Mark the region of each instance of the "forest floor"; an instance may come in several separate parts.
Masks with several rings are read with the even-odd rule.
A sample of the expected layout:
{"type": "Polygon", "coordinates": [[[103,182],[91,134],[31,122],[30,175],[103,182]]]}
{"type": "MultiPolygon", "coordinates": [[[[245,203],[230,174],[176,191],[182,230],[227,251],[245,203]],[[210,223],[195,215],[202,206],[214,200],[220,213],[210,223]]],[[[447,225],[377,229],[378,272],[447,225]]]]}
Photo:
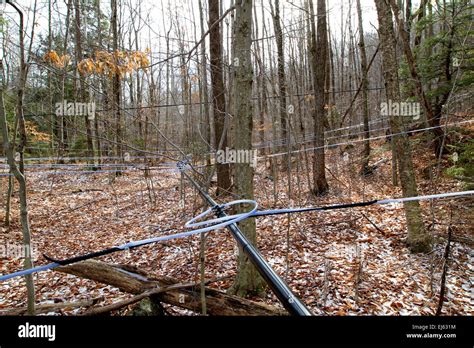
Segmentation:
{"type": "MultiPolygon", "coordinates": [[[[447,230],[450,223],[455,237],[473,239],[474,202],[471,196],[456,199],[422,202],[425,221],[436,242],[433,250],[429,255],[411,254],[405,245],[406,229],[402,205],[398,204],[332,211],[259,218],[257,222],[258,246],[266,259],[316,315],[433,315],[437,309],[447,230]],[[288,250],[287,233],[290,241],[288,250]]],[[[43,253],[56,258],[65,258],[157,235],[157,231],[173,228],[182,232],[184,223],[203,209],[202,201],[190,187],[186,188],[184,202],[180,200],[180,175],[172,172],[152,172],[153,194],[142,173],[137,170],[112,180],[109,174],[71,175],[53,175],[29,174],[29,202],[32,236],[37,252],[36,265],[46,264],[43,253]]],[[[258,168],[255,181],[256,199],[261,209],[334,204],[402,196],[400,190],[392,185],[390,151],[388,144],[381,142],[374,144],[372,163],[387,158],[371,176],[363,178],[359,175],[359,148],[346,149],[349,159],[338,150],[330,150],[327,155],[329,195],[319,198],[312,197],[308,192],[306,169],[293,164],[291,201],[288,197],[288,176],[282,171],[276,186],[262,163],[258,168]]],[[[199,281],[199,236],[159,243],[99,258],[106,262],[135,265],[154,276],[170,276],[184,282],[199,281]]],[[[91,298],[101,298],[97,305],[109,304],[131,296],[112,287],[53,271],[35,274],[37,304],[71,302],[91,298]]],[[[443,315],[473,315],[472,284],[474,273],[472,244],[453,241],[446,283],[447,294],[443,308],[443,315]]],[[[210,286],[222,289],[230,287],[236,268],[236,244],[228,231],[222,230],[208,233],[206,256],[206,279],[227,278],[210,286]]],[[[450,160],[443,160],[440,176],[430,179],[425,170],[434,160],[422,145],[414,157],[420,194],[431,194],[464,190],[462,183],[443,174],[450,160]]],[[[0,310],[26,306],[26,292],[23,277],[0,283],[0,310]]],[[[12,224],[8,232],[4,227],[0,231],[0,245],[11,244],[21,245],[22,238],[16,194],[12,204],[12,224]]],[[[0,275],[22,269],[22,260],[0,259],[0,275]]],[[[252,299],[279,306],[275,296],[269,290],[264,297],[252,299]]],[[[55,315],[77,315],[85,310],[80,308],[62,310],[55,315]]],[[[114,314],[124,314],[126,309],[114,314]]]]}

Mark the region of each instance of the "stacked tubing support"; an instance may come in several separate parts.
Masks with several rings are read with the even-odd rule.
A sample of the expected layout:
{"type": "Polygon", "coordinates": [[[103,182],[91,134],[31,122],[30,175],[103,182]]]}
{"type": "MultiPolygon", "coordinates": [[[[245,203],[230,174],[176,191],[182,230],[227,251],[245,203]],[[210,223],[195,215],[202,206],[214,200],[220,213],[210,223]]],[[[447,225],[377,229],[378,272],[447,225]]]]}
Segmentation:
{"type": "MultiPolygon", "coordinates": [[[[231,232],[235,240],[263,278],[285,308],[291,315],[300,316],[311,316],[312,314],[302,302],[296,297],[288,286],[269,265],[258,251],[248,240],[235,223],[226,226],[231,232]]],[[[193,185],[198,191],[205,201],[212,207],[215,212],[217,217],[222,218],[227,217],[227,215],[213,199],[205,192],[202,189],[193,178],[186,173],[184,169],[180,171],[193,185]]]]}

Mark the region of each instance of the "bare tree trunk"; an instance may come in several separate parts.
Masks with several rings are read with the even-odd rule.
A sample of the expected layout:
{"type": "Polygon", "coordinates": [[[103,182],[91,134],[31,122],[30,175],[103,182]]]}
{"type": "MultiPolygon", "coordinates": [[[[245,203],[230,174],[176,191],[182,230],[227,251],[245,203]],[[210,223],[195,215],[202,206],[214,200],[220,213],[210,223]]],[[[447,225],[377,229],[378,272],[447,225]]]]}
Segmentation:
{"type": "MultiPolygon", "coordinates": [[[[286,81],[285,70],[284,49],[283,34],[280,19],[280,5],[279,0],[274,0],[275,4],[274,8],[270,0],[270,4],[275,34],[277,46],[277,60],[278,80],[280,108],[280,118],[281,136],[282,142],[288,141],[289,131],[289,126],[286,103],[286,81]]],[[[284,164],[289,160],[288,156],[285,156],[282,162],[284,164]]],[[[280,149],[281,151],[285,151],[285,147],[283,144],[280,149]]]]}
{"type": "MultiPolygon", "coordinates": [[[[24,174],[20,171],[15,162],[14,148],[9,140],[8,127],[6,117],[2,90],[0,93],[0,126],[3,139],[3,145],[8,164],[10,168],[10,172],[14,175],[19,184],[20,212],[20,216],[22,228],[23,242],[25,254],[24,263],[24,269],[29,269],[33,267],[32,255],[31,238],[29,223],[27,199],[27,195],[26,180],[24,174]]],[[[35,315],[35,288],[32,274],[25,276],[27,291],[27,306],[29,315],[35,315]]]]}
{"type": "MultiPolygon", "coordinates": [[[[76,47],[75,51],[76,55],[76,65],[82,61],[83,57],[81,25],[81,15],[80,0],[74,0],[75,18],[75,41],[76,47]]],[[[88,151],[87,157],[92,158],[94,154],[94,149],[92,137],[92,130],[91,121],[88,114],[85,116],[86,132],[86,138],[87,143],[88,151]]],[[[79,78],[79,95],[81,99],[81,102],[86,103],[87,96],[84,77],[80,73],[79,78]]],[[[94,164],[94,160],[90,158],[89,162],[94,164]]]]}
{"type": "MultiPolygon", "coordinates": [[[[202,93],[201,102],[203,103],[204,119],[202,122],[201,132],[203,135],[204,139],[207,144],[206,149],[207,153],[206,158],[206,162],[209,166],[211,162],[210,151],[211,153],[211,134],[210,129],[211,125],[210,114],[209,102],[208,79],[208,75],[207,66],[208,68],[206,53],[206,40],[204,40],[201,46],[201,59],[202,93]]],[[[200,21],[201,29],[201,37],[204,37],[205,33],[204,24],[204,14],[202,0],[199,0],[200,21]]]]}
{"type": "MultiPolygon", "coordinates": [[[[24,33],[24,16],[21,10],[14,4],[10,3],[20,15],[19,29],[20,59],[20,64],[19,81],[17,95],[16,115],[19,127],[20,139],[17,149],[20,155],[19,168],[17,168],[14,157],[14,146],[10,145],[3,101],[3,94],[0,106],[2,115],[0,115],[3,130],[4,146],[11,172],[15,177],[19,184],[20,212],[20,216],[22,228],[23,242],[26,251],[29,251],[29,255],[25,255],[24,268],[33,268],[33,262],[31,256],[31,237],[28,217],[27,194],[26,179],[24,173],[24,149],[27,143],[27,135],[24,114],[24,109],[23,105],[24,99],[24,91],[26,84],[28,69],[25,58],[24,33]]],[[[35,315],[35,290],[32,275],[25,276],[27,288],[27,299],[28,315],[35,315]]],[[[31,47],[33,39],[34,25],[30,37],[31,40],[29,52],[31,52],[31,47]]],[[[34,5],[33,14],[36,10],[36,0],[34,5]]],[[[35,22],[35,14],[32,21],[35,22]]]]}
{"type": "Polygon", "coordinates": [[[188,66],[186,61],[184,45],[184,36],[183,41],[179,43],[180,47],[182,53],[180,66],[181,86],[181,101],[184,107],[183,109],[184,113],[182,116],[184,124],[183,129],[182,138],[183,136],[183,143],[186,151],[191,151],[190,145],[191,143],[191,134],[189,130],[190,126],[189,115],[189,101],[188,103],[189,95],[189,79],[188,66]]]}
{"type": "MultiPolygon", "coordinates": [[[[66,117],[62,116],[58,116],[59,118],[58,126],[59,140],[60,148],[59,146],[58,156],[63,157],[65,153],[69,146],[68,141],[69,137],[68,133],[66,117]]],[[[70,19],[72,11],[73,0],[67,0],[67,10],[65,24],[65,35],[63,49],[63,54],[66,55],[69,42],[69,29],[70,19]]],[[[66,68],[63,68],[61,72],[61,99],[65,100],[66,86],[66,81],[67,73],[66,68]]]]}
{"type": "MultiPolygon", "coordinates": [[[[375,0],[379,22],[379,33],[383,58],[384,75],[387,97],[393,103],[400,103],[401,99],[399,87],[398,66],[398,62],[396,56],[396,42],[392,19],[392,14],[389,5],[383,0],[375,0]]],[[[404,197],[417,196],[417,188],[412,159],[411,145],[406,133],[393,136],[394,145],[398,164],[400,182],[404,197]]],[[[405,212],[408,230],[408,237],[407,242],[412,252],[426,252],[431,250],[431,238],[425,229],[421,213],[421,209],[418,201],[404,203],[405,212]]],[[[403,131],[403,118],[391,115],[390,118],[390,126],[392,134],[397,134],[403,131]]]]}
{"type": "Polygon", "coordinates": [[[5,211],[4,226],[8,229],[10,226],[10,220],[11,204],[11,200],[14,190],[14,179],[11,175],[8,178],[8,183],[7,194],[6,198],[5,211]]]}
{"type": "MultiPolygon", "coordinates": [[[[234,72],[235,114],[233,119],[235,135],[234,139],[235,149],[240,150],[252,151],[253,109],[252,93],[253,79],[253,70],[251,56],[252,32],[252,0],[247,0],[237,4],[233,46],[235,54],[234,63],[234,72]]],[[[245,255],[243,251],[239,249],[238,266],[238,272],[235,280],[229,292],[236,295],[244,296],[250,293],[260,293],[263,289],[264,281],[245,255]]],[[[249,163],[236,163],[235,168],[235,193],[243,199],[254,199],[254,189],[253,182],[254,170],[249,163]]],[[[254,219],[248,219],[239,224],[240,229],[252,244],[256,246],[256,228],[254,219]]],[[[240,207],[238,213],[244,212],[248,208],[240,207]]]]}
{"type": "Polygon", "coordinates": [[[439,127],[441,118],[441,109],[436,115],[423,89],[422,82],[418,74],[418,70],[414,56],[410,46],[410,41],[409,34],[405,28],[405,23],[401,17],[399,8],[394,0],[389,0],[398,23],[398,29],[401,39],[404,52],[412,79],[415,86],[415,92],[422,105],[430,127],[435,127],[432,131],[434,138],[434,152],[437,157],[443,152],[443,140],[444,134],[443,130],[439,127]]]}
{"type": "MultiPolygon", "coordinates": [[[[13,174],[12,175],[11,170],[9,173],[11,174],[8,178],[8,185],[6,201],[5,212],[5,217],[4,226],[9,229],[10,225],[11,205],[11,200],[14,194],[14,190],[15,182],[13,174]]],[[[13,148],[16,141],[16,136],[18,132],[18,119],[15,119],[14,132],[12,144],[13,148]]],[[[6,88],[4,87],[2,86],[2,88],[6,88]]]]}
{"type": "MultiPolygon", "coordinates": [[[[97,162],[99,165],[102,163],[101,156],[102,152],[101,151],[101,142],[99,128],[99,115],[100,114],[96,113],[94,119],[94,127],[96,144],[96,148],[98,160],[97,162]]],[[[98,21],[98,27],[97,34],[99,42],[99,47],[102,47],[102,30],[101,26],[102,26],[101,18],[100,1],[102,0],[97,0],[95,8],[96,14],[98,21]]],[[[105,96],[104,100],[107,100],[107,83],[103,80],[101,80],[102,91],[104,96],[105,96]]]]}
{"type": "MultiPolygon", "coordinates": [[[[49,100],[48,111],[50,114],[50,132],[51,140],[50,144],[51,148],[51,151],[54,151],[54,126],[53,101],[53,86],[52,71],[48,70],[47,77],[47,82],[49,90],[49,100]]],[[[48,0],[48,52],[52,52],[52,38],[53,40],[52,33],[52,1],[48,0]]]]}
{"type": "MultiPolygon", "coordinates": [[[[225,107],[226,103],[225,98],[225,90],[223,80],[222,47],[221,25],[219,21],[219,0],[209,0],[209,6],[210,48],[211,79],[212,89],[212,98],[214,114],[215,146],[216,151],[227,147],[227,136],[225,126],[225,121],[227,117],[225,107]],[[218,22],[216,25],[212,26],[214,22],[218,22]]],[[[230,170],[229,164],[216,163],[217,179],[217,194],[225,193],[231,187],[230,170]]]]}
{"type": "Polygon", "coordinates": [[[326,194],[329,189],[325,174],[325,170],[324,129],[326,117],[325,106],[325,85],[328,60],[328,41],[326,15],[326,7],[325,0],[318,0],[317,7],[318,14],[317,33],[314,21],[314,11],[312,1],[309,1],[311,29],[311,57],[313,69],[313,81],[315,97],[314,126],[315,139],[314,146],[315,146],[313,164],[313,177],[314,181],[313,192],[317,196],[326,194]]]}
{"type": "MultiPolygon", "coordinates": [[[[209,106],[208,83],[207,61],[206,54],[206,40],[202,41],[200,54],[201,58],[200,67],[200,91],[201,97],[200,99],[203,104],[201,107],[201,114],[204,113],[204,120],[201,116],[200,125],[200,133],[206,144],[205,151],[206,165],[210,167],[207,168],[208,177],[211,170],[210,166],[211,162],[210,151],[211,153],[210,114],[209,106]]],[[[201,311],[202,315],[207,315],[206,291],[205,284],[206,243],[206,234],[201,234],[200,239],[200,250],[199,254],[200,264],[200,297],[202,306],[201,311]]],[[[204,22],[204,13],[202,0],[199,0],[199,15],[201,31],[201,37],[204,37],[205,33],[204,22]]],[[[207,183],[206,188],[210,187],[207,183]]]]}
{"type": "MultiPolygon", "coordinates": [[[[262,41],[262,49],[260,46],[258,26],[256,19],[254,19],[254,25],[255,37],[257,41],[255,43],[255,68],[258,72],[256,80],[257,84],[256,88],[257,92],[258,100],[258,112],[259,116],[258,121],[258,129],[259,141],[264,144],[265,140],[265,119],[266,109],[265,86],[265,71],[262,56],[264,57],[264,44],[262,41]]],[[[264,156],[266,153],[265,148],[264,146],[261,151],[264,156]]],[[[256,2],[254,2],[254,12],[256,12],[256,2]]],[[[264,20],[264,17],[261,18],[264,20]]],[[[262,10],[263,12],[263,5],[262,10]]]]}
{"type": "MultiPolygon", "coordinates": [[[[122,141],[122,130],[121,107],[121,81],[120,83],[121,78],[120,73],[116,72],[113,74],[112,93],[112,109],[114,110],[115,124],[115,147],[116,145],[115,153],[116,157],[121,158],[123,154],[122,141]]],[[[112,42],[114,54],[117,55],[119,49],[118,44],[118,30],[117,15],[118,11],[117,6],[117,0],[111,0],[112,17],[111,19],[112,33],[113,35],[112,42]]],[[[115,56],[115,60],[117,60],[117,56],[115,56]]],[[[115,62],[116,65],[119,62],[115,62]]]]}
{"type": "Polygon", "coordinates": [[[370,134],[369,124],[370,120],[368,101],[368,89],[369,85],[368,76],[368,70],[367,57],[365,47],[365,42],[363,26],[363,22],[362,11],[361,7],[360,0],[357,0],[358,25],[359,33],[359,47],[361,64],[362,82],[362,109],[363,113],[364,135],[365,140],[364,143],[364,148],[362,154],[363,158],[361,170],[361,175],[366,175],[370,173],[369,161],[370,153],[370,140],[369,142],[370,134]]]}

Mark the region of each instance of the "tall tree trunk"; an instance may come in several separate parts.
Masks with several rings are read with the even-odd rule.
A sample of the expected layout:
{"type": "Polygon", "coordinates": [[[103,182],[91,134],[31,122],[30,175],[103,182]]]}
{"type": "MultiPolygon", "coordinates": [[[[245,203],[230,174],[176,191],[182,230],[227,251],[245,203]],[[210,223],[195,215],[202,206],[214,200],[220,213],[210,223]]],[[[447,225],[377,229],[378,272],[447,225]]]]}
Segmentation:
{"type": "Polygon", "coordinates": [[[358,25],[359,33],[359,47],[361,64],[362,82],[362,109],[363,113],[364,135],[365,140],[364,143],[364,148],[362,154],[363,158],[361,170],[361,174],[366,175],[370,173],[369,163],[370,151],[370,140],[369,142],[370,134],[369,123],[370,121],[368,99],[368,89],[369,85],[368,78],[368,68],[367,57],[365,47],[365,42],[363,26],[363,21],[361,5],[360,0],[357,0],[358,25]]]}
{"type": "MultiPolygon", "coordinates": [[[[97,155],[98,159],[97,163],[100,165],[102,163],[101,156],[102,155],[101,148],[101,142],[99,128],[99,113],[96,113],[94,120],[94,125],[96,145],[97,155]]],[[[103,38],[102,31],[102,15],[100,7],[100,0],[96,0],[96,4],[95,8],[96,14],[98,21],[98,28],[97,32],[99,47],[102,47],[103,38]]],[[[107,82],[103,79],[101,79],[101,86],[103,94],[103,99],[107,102],[108,95],[107,86],[107,82]]]]}
{"type": "MultiPolygon", "coordinates": [[[[235,114],[233,119],[235,135],[234,139],[235,149],[240,150],[252,151],[253,109],[252,93],[253,79],[253,69],[251,57],[252,31],[252,0],[246,0],[237,5],[233,45],[235,57],[234,62],[239,62],[234,67],[235,114]]],[[[239,250],[238,265],[238,272],[230,292],[241,296],[262,291],[264,282],[255,268],[249,261],[242,250],[239,250]]],[[[249,163],[236,163],[235,168],[235,193],[243,199],[254,199],[254,189],[253,182],[254,170],[249,163]]],[[[248,219],[239,224],[240,229],[252,244],[256,246],[256,228],[254,219],[248,219]]],[[[240,206],[238,213],[244,212],[246,208],[240,206]]]]}
{"type": "MultiPolygon", "coordinates": [[[[264,44],[262,41],[262,48],[260,47],[258,23],[255,17],[254,20],[254,25],[255,37],[257,41],[255,43],[255,68],[258,72],[256,79],[257,84],[256,87],[258,98],[258,137],[259,141],[263,144],[265,140],[265,119],[266,109],[265,86],[265,71],[262,56],[264,57],[264,44]]],[[[264,156],[266,154],[265,147],[261,148],[261,152],[264,156]]],[[[256,14],[256,2],[254,2],[254,11],[256,14]]],[[[264,17],[262,17],[262,21],[264,21],[264,17]]],[[[263,6],[262,11],[263,13],[263,6]]]]}
{"type": "Polygon", "coordinates": [[[423,108],[430,127],[435,127],[432,131],[434,138],[433,144],[435,155],[438,157],[443,151],[443,143],[444,131],[440,128],[441,114],[441,109],[436,115],[424,91],[421,79],[419,75],[417,66],[410,44],[409,32],[405,28],[405,22],[401,16],[399,7],[394,0],[388,0],[391,5],[398,24],[398,28],[405,56],[413,82],[415,86],[415,92],[423,108]]]}
{"type": "MultiPolygon", "coordinates": [[[[204,119],[201,119],[201,123],[200,132],[206,144],[206,165],[210,167],[211,161],[210,154],[212,150],[211,148],[210,117],[208,87],[208,77],[206,51],[206,40],[203,40],[201,47],[201,67],[200,65],[201,75],[200,88],[202,105],[201,110],[204,114],[204,119]]],[[[202,307],[201,311],[203,315],[207,315],[207,307],[205,289],[205,273],[206,251],[206,235],[201,233],[200,240],[200,251],[199,255],[200,261],[200,275],[201,281],[200,292],[200,296],[202,307]]],[[[201,37],[204,37],[205,33],[204,22],[204,13],[202,0],[199,0],[199,13],[201,32],[201,37]]],[[[208,168],[207,174],[211,173],[211,168],[208,168]]],[[[209,183],[205,184],[208,188],[211,180],[209,177],[209,183]]]]}
{"type": "MultiPolygon", "coordinates": [[[[74,0],[75,20],[75,37],[76,51],[75,49],[76,57],[76,65],[80,63],[83,59],[82,38],[82,33],[80,0],[74,0]]],[[[92,137],[92,131],[91,120],[88,115],[85,116],[86,132],[86,139],[88,151],[87,153],[87,157],[90,158],[89,162],[94,164],[94,160],[92,158],[94,154],[94,149],[92,137]]],[[[82,103],[87,103],[87,94],[84,77],[79,73],[79,96],[82,103]]]]}
{"type": "MultiPolygon", "coordinates": [[[[166,63],[166,105],[170,104],[170,66],[173,60],[168,59],[166,63]]],[[[169,57],[170,55],[170,33],[172,29],[172,22],[165,36],[166,44],[166,56],[169,57]]],[[[170,114],[169,109],[171,109],[167,106],[165,112],[165,117],[164,134],[168,134],[170,114]]],[[[163,150],[166,151],[169,142],[164,141],[163,144],[163,150]]],[[[171,136],[173,133],[171,131],[171,136]]]]}
{"type": "MultiPolygon", "coordinates": [[[[193,151],[190,147],[193,143],[193,134],[190,129],[192,125],[190,121],[190,84],[189,71],[187,63],[186,63],[183,55],[181,65],[181,70],[182,102],[184,106],[184,132],[183,132],[185,140],[184,145],[187,151],[193,151]]],[[[183,45],[183,52],[184,54],[184,43],[183,45]]]]}
{"type": "MultiPolygon", "coordinates": [[[[209,102],[208,79],[207,63],[206,50],[206,40],[203,40],[201,47],[201,68],[202,84],[201,82],[202,90],[202,96],[201,101],[203,104],[204,120],[202,120],[201,131],[205,141],[207,143],[206,150],[206,162],[209,166],[211,162],[210,152],[212,151],[211,146],[211,139],[210,126],[211,126],[209,102]]],[[[204,37],[205,33],[204,22],[204,14],[202,0],[199,0],[200,25],[201,27],[201,37],[204,37]]]]}
{"type": "MultiPolygon", "coordinates": [[[[226,150],[227,145],[227,130],[225,129],[226,111],[225,90],[223,80],[222,47],[221,25],[219,21],[219,0],[209,0],[209,4],[210,50],[211,77],[212,91],[212,97],[214,116],[215,144],[216,151],[222,149],[226,150]],[[211,27],[216,22],[217,24],[211,27]]],[[[231,187],[230,170],[229,164],[216,163],[217,179],[217,194],[225,193],[231,187]]]]}
{"type": "MultiPolygon", "coordinates": [[[[270,4],[275,34],[277,46],[277,64],[280,108],[279,116],[280,115],[281,138],[283,143],[288,140],[289,132],[289,126],[286,103],[286,81],[285,70],[284,49],[283,34],[280,19],[280,5],[279,0],[274,0],[275,4],[274,8],[270,0],[270,4]]],[[[284,165],[289,159],[285,155],[283,162],[284,165]]],[[[280,149],[281,151],[285,151],[285,147],[283,144],[280,149]]]]}
{"type": "MultiPolygon", "coordinates": [[[[396,43],[391,11],[388,3],[384,0],[375,0],[379,24],[379,32],[380,42],[383,59],[384,78],[386,87],[387,99],[393,103],[400,103],[401,99],[399,87],[398,67],[398,63],[396,55],[396,43]]],[[[412,159],[411,145],[407,134],[399,134],[403,129],[403,118],[391,115],[389,119],[392,134],[398,134],[393,136],[395,154],[397,158],[400,182],[404,197],[417,196],[417,188],[412,159]]],[[[407,242],[412,252],[426,252],[431,250],[431,238],[425,229],[421,213],[421,209],[418,201],[404,203],[405,213],[407,222],[408,234],[407,242]]]]}
{"type": "MultiPolygon", "coordinates": [[[[31,237],[28,217],[27,194],[26,181],[24,169],[24,149],[27,143],[27,134],[24,115],[24,91],[26,84],[28,69],[25,57],[24,32],[24,16],[21,10],[14,4],[10,3],[18,13],[20,17],[19,26],[20,66],[17,95],[16,116],[19,127],[20,137],[17,149],[20,155],[19,168],[17,168],[14,157],[14,146],[10,145],[8,135],[8,130],[5,115],[3,100],[3,94],[0,103],[1,113],[0,117],[1,119],[4,142],[4,146],[10,170],[17,180],[19,184],[20,212],[20,216],[22,228],[23,242],[25,249],[30,252],[30,256],[26,256],[24,260],[24,269],[33,268],[33,262],[31,256],[31,237]]],[[[27,291],[27,300],[28,314],[35,315],[35,291],[33,277],[30,275],[25,276],[27,291]]],[[[31,37],[33,41],[33,27],[31,37]]],[[[36,0],[34,7],[36,11],[36,0]]],[[[35,17],[32,18],[34,23],[35,17]]]]}
{"type": "Polygon", "coordinates": [[[325,174],[325,170],[324,129],[326,116],[325,105],[325,85],[328,60],[328,41],[326,15],[326,7],[325,0],[318,0],[317,5],[318,17],[317,32],[314,21],[314,11],[312,1],[309,1],[311,29],[311,58],[313,69],[313,84],[315,96],[314,101],[315,110],[313,115],[314,121],[315,145],[313,164],[313,182],[314,180],[313,193],[318,196],[327,194],[329,188],[325,174]]]}
{"type": "MultiPolygon", "coordinates": [[[[58,153],[58,157],[63,157],[69,146],[68,141],[69,137],[68,132],[67,122],[67,118],[63,116],[59,115],[56,119],[58,127],[59,149],[58,153]]],[[[67,0],[67,7],[65,23],[65,33],[62,54],[65,55],[67,54],[67,49],[69,42],[69,30],[72,10],[73,4],[73,0],[67,0]]],[[[65,101],[66,91],[66,84],[67,70],[65,66],[61,71],[61,99],[65,101]]]]}
{"type": "MultiPolygon", "coordinates": [[[[48,111],[50,114],[50,134],[51,140],[50,144],[52,153],[54,150],[54,123],[55,121],[53,111],[53,98],[54,100],[52,71],[48,70],[47,77],[47,83],[49,91],[49,100],[48,111]]],[[[48,52],[52,52],[52,38],[53,40],[52,33],[52,1],[48,0],[48,42],[47,40],[48,48],[48,52]]]]}
{"type": "MultiPolygon", "coordinates": [[[[120,73],[116,72],[113,74],[112,91],[112,109],[114,110],[115,124],[115,154],[117,158],[122,158],[123,153],[122,140],[122,136],[121,103],[121,78],[120,73]]],[[[118,64],[117,59],[117,55],[119,50],[118,43],[118,30],[117,15],[118,11],[117,6],[117,0],[111,0],[112,18],[111,17],[112,34],[113,36],[112,41],[113,49],[115,56],[115,64],[118,64]]]]}
{"type": "MultiPolygon", "coordinates": [[[[0,127],[3,140],[3,146],[9,167],[11,172],[19,183],[20,213],[20,218],[22,227],[23,245],[25,253],[24,262],[24,269],[29,269],[33,267],[32,253],[31,238],[29,222],[27,198],[27,193],[26,180],[24,174],[17,166],[15,162],[15,150],[13,144],[9,142],[8,126],[6,118],[3,96],[3,88],[0,92],[0,127]]],[[[31,274],[25,276],[27,291],[27,307],[29,315],[35,315],[35,290],[33,278],[31,274]]]]}

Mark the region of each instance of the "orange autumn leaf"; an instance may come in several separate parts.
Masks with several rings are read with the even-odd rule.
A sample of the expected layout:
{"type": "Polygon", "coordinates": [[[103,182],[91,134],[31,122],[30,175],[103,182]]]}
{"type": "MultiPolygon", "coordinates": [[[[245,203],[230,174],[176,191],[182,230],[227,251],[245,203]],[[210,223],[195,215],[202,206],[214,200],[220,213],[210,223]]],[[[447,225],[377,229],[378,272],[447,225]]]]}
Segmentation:
{"type": "Polygon", "coordinates": [[[117,74],[122,78],[127,74],[140,69],[145,69],[151,64],[147,56],[151,52],[147,49],[145,52],[137,51],[117,51],[113,52],[101,51],[96,51],[93,58],[89,58],[85,59],[78,64],[78,69],[81,74],[86,75],[94,74],[101,75],[105,75],[112,77],[117,74]]]}

